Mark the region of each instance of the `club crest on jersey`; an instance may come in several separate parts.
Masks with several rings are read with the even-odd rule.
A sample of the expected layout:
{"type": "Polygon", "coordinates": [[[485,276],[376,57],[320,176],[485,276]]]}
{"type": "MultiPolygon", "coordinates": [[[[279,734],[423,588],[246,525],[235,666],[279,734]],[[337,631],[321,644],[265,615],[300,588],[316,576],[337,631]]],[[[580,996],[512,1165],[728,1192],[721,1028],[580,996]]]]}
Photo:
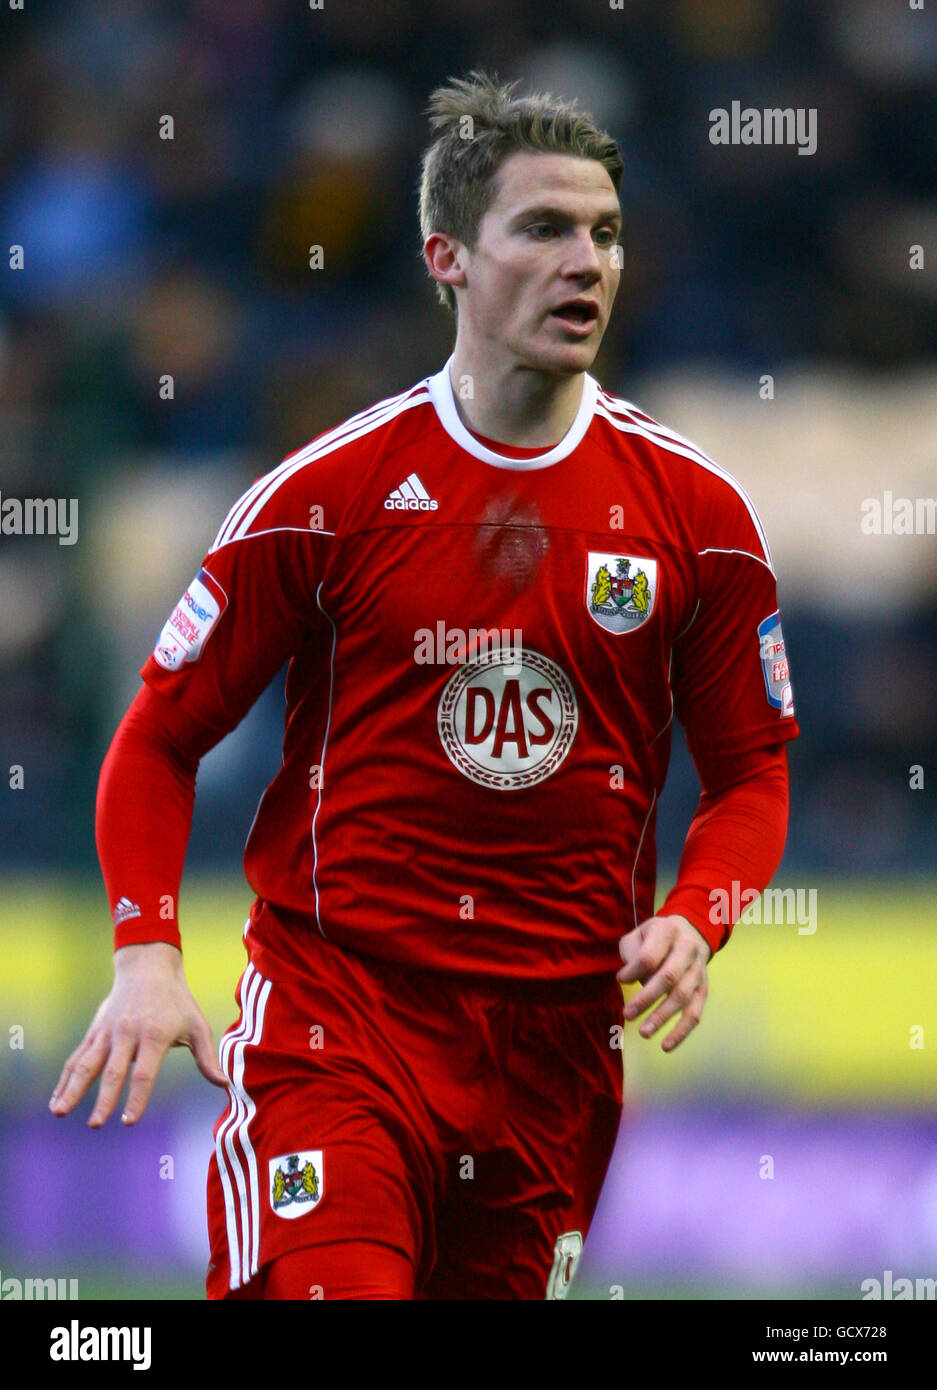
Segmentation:
{"type": "Polygon", "coordinates": [[[294,1219],[314,1209],[324,1196],[324,1176],[323,1151],[304,1151],[276,1157],[269,1161],[270,1188],[270,1202],[272,1210],[279,1216],[288,1219],[294,1219]]]}
{"type": "Polygon", "coordinates": [[[533,786],[552,775],[566,757],[578,729],[578,708],[573,684],[558,665],[540,653],[526,648],[497,647],[457,667],[443,688],[437,708],[438,733],[445,752],[458,771],[477,784],[499,791],[517,790],[533,786]]]}
{"type": "Polygon", "coordinates": [[[651,615],[656,600],[658,573],[656,559],[627,557],[611,553],[588,552],[585,601],[588,612],[601,627],[615,634],[630,632],[641,626],[651,615]]]}
{"type": "Polygon", "coordinates": [[[162,630],[153,653],[155,661],[166,670],[177,670],[185,664],[198,661],[204,644],[227,605],[227,595],[214,578],[203,567],[185,592],[162,630]]]}
{"type": "Polygon", "coordinates": [[[768,703],[774,708],[780,710],[782,717],[793,717],[794,707],[789,665],[781,625],[779,611],[775,611],[758,625],[759,650],[766,687],[768,703]]]}

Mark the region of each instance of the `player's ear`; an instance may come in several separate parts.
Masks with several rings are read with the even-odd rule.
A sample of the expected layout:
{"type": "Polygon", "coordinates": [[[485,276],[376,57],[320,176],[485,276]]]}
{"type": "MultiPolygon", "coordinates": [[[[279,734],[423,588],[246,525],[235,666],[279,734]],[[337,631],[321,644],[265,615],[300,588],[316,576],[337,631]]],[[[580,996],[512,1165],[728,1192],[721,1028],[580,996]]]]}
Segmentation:
{"type": "Polygon", "coordinates": [[[436,280],[452,287],[465,285],[465,271],[464,267],[465,251],[464,245],[449,234],[434,231],[426,240],[423,250],[424,259],[430,275],[436,280]]]}

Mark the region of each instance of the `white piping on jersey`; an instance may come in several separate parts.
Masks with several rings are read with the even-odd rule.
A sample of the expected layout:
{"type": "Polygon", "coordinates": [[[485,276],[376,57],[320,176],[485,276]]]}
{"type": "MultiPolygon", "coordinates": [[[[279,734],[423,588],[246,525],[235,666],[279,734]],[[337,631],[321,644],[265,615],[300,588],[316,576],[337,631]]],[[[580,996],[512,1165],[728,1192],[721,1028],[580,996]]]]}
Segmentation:
{"type": "Polygon", "coordinates": [[[272,527],[259,531],[253,531],[237,539],[249,540],[260,536],[284,532],[296,532],[302,534],[335,536],[335,532],[319,528],[288,526],[272,527]]]}
{"type": "Polygon", "coordinates": [[[633,912],[635,929],[639,925],[635,892],[635,881],[636,871],[647,827],[652,813],[656,804],[657,790],[655,789],[651,804],[645,819],[635,856],[631,879],[633,912]]]}
{"type": "MultiPolygon", "coordinates": [[[[678,642],[692,626],[696,619],[701,605],[701,599],[698,598],[692,615],[687,625],[673,640],[678,642]]],[[[672,650],[671,652],[671,660],[672,658],[672,650]]]]}
{"type": "Polygon", "coordinates": [[[547,467],[567,457],[579,446],[591,423],[599,384],[585,372],[581,398],[575,419],[565,436],[552,448],[534,457],[518,459],[497,453],[476,439],[463,423],[458,413],[450,377],[451,356],[441,371],[426,380],[430,395],[441,424],[449,436],[462,448],[477,459],[500,468],[517,471],[529,471],[547,467]]]}
{"type": "Polygon", "coordinates": [[[748,557],[765,566],[776,577],[775,573],[770,563],[763,558],[745,550],[739,549],[709,547],[697,553],[701,556],[712,553],[725,554],[736,554],[748,557]]]}
{"type": "Polygon", "coordinates": [[[253,521],[266,503],[286,480],[306,465],[327,455],[344,444],[352,442],[388,422],[398,414],[430,399],[424,382],[405,392],[381,402],[354,416],[290,456],[249,488],[231,508],[210,549],[210,553],[235,540],[243,539],[253,521]]]}
{"type": "Polygon", "coordinates": [[[234,504],[220,530],[212,549],[222,544],[222,532],[228,531],[227,540],[243,519],[246,511],[272,480],[276,478],[284,469],[299,461],[308,461],[307,455],[319,447],[346,441],[347,437],[363,423],[392,410],[395,405],[410,393],[406,392],[377,403],[336,426],[322,436],[289,455],[276,468],[259,479],[234,504]]]}
{"type": "MultiPolygon", "coordinates": [[[[637,910],[635,895],[635,878],[637,866],[647,826],[659,791],[655,788],[651,803],[643,826],[636,853],[632,873],[632,902],[635,928],[638,926],[637,910]]],[[[648,745],[648,753],[656,742],[670,726],[673,721],[675,713],[675,706],[671,681],[673,661],[673,651],[671,647],[668,665],[667,685],[670,702],[670,714],[667,720],[648,745]]]]}
{"type": "Polygon", "coordinates": [[[633,411],[637,409],[601,390],[594,412],[605,419],[621,432],[637,434],[664,449],[689,459],[729,484],[744,503],[764,552],[763,561],[774,575],[772,558],[766,535],[754,505],[744,488],[733,476],[686,439],[658,423],[635,419],[633,411]]]}
{"type": "MultiPolygon", "coordinates": [[[[245,847],[250,840],[255,828],[268,791],[269,791],[272,784],[272,780],[260,795],[254,813],[250,827],[245,840],[245,847]]],[[[246,938],[250,925],[250,918],[248,918],[242,935],[246,938]]],[[[281,766],[283,761],[281,756],[281,766]]]]}
{"type": "Polygon", "coordinates": [[[667,686],[670,703],[670,715],[666,722],[654,737],[648,745],[648,753],[656,742],[670,726],[673,720],[675,712],[675,705],[671,681],[673,661],[673,651],[671,647],[668,665],[667,680],[667,686]]]}
{"type": "Polygon", "coordinates": [[[317,879],[317,855],[316,822],[321,804],[324,779],[324,766],[331,719],[334,682],[334,662],[337,633],[334,622],[321,604],[321,591],[324,581],[320,581],[316,596],[317,605],[332,627],[333,635],[329,669],[329,689],[326,725],[323,737],[317,792],[317,802],[311,825],[311,834],[313,849],[313,886],[314,890],[317,926],[323,938],[328,940],[321,925],[319,894],[317,879]]]}
{"type": "Polygon", "coordinates": [[[233,1291],[259,1271],[260,1208],[257,1159],[247,1130],[256,1112],[256,1106],[243,1085],[246,1046],[257,1046],[262,1036],[266,1006],[272,987],[249,963],[244,973],[239,992],[244,1002],[241,1026],[223,1038],[219,1053],[220,1066],[231,1078],[229,1085],[229,1113],[219,1128],[216,1140],[216,1158],[224,1192],[230,1278],[229,1286],[233,1291]],[[247,1177],[234,1147],[236,1138],[240,1142],[248,1167],[247,1177]],[[237,1187],[237,1200],[225,1159],[226,1153],[237,1187]],[[238,1234],[237,1208],[240,1204],[240,1241],[238,1234]]]}

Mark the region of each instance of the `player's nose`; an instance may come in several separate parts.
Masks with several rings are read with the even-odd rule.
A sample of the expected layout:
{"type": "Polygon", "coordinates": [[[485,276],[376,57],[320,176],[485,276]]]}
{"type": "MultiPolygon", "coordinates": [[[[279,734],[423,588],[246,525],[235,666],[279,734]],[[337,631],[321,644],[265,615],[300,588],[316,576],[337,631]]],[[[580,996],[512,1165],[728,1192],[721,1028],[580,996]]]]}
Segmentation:
{"type": "Polygon", "coordinates": [[[570,248],[570,252],[564,269],[567,275],[579,277],[591,285],[602,278],[603,264],[599,249],[596,245],[591,232],[587,230],[576,236],[570,248]]]}
{"type": "Polygon", "coordinates": [[[590,228],[584,226],[573,241],[573,258],[584,267],[598,275],[602,275],[602,252],[595,244],[595,239],[590,228]]]}

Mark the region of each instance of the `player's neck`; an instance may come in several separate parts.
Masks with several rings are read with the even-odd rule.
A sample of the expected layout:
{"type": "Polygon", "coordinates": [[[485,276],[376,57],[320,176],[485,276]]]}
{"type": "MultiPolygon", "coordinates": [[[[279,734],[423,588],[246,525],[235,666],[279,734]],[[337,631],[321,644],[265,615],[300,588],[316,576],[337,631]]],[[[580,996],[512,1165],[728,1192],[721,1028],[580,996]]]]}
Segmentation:
{"type": "Polygon", "coordinates": [[[457,342],[450,368],[450,378],[456,407],[463,424],[471,430],[489,439],[520,447],[551,447],[564,437],[573,424],[581,403],[584,375],[563,376],[522,367],[514,363],[507,365],[482,361],[460,347],[457,342]]]}

